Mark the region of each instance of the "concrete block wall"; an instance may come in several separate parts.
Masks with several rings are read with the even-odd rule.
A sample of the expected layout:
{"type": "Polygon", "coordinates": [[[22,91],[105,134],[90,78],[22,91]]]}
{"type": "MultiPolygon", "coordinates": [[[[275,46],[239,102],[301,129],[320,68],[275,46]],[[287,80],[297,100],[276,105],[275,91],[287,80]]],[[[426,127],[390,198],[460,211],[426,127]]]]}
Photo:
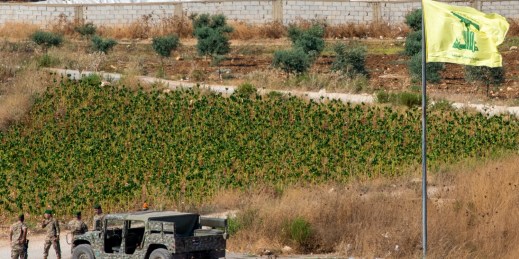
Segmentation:
{"type": "Polygon", "coordinates": [[[264,23],[273,20],[273,1],[235,1],[213,2],[206,1],[208,2],[186,2],[182,3],[183,12],[187,14],[199,13],[214,13],[223,14],[230,20],[242,20],[252,24],[264,23]]]}
{"type": "MultiPolygon", "coordinates": [[[[141,19],[146,15],[150,15],[151,19],[158,20],[176,15],[189,15],[195,13],[225,14],[229,20],[238,20],[253,24],[278,21],[288,24],[302,19],[307,20],[317,19],[326,21],[331,24],[383,22],[393,24],[399,24],[403,22],[406,14],[414,9],[420,8],[420,0],[290,0],[197,0],[181,2],[132,4],[87,4],[83,5],[73,4],[51,5],[23,3],[19,4],[10,3],[6,4],[0,4],[0,25],[9,22],[38,24],[45,26],[52,22],[56,22],[61,14],[71,20],[77,19],[100,25],[124,26],[141,19]]],[[[472,6],[485,12],[496,12],[506,17],[519,19],[519,0],[441,0],[454,5],[472,6]]]]}
{"type": "Polygon", "coordinates": [[[24,5],[4,4],[0,6],[0,24],[9,23],[24,23],[35,24],[44,26],[48,24],[53,21],[57,21],[59,19],[60,15],[64,15],[66,17],[73,17],[75,12],[74,6],[48,6],[28,5],[24,5]]]}
{"type": "Polygon", "coordinates": [[[481,9],[483,12],[490,13],[498,13],[506,17],[514,18],[518,19],[519,17],[519,1],[517,0],[513,0],[509,1],[501,1],[497,2],[493,1],[482,1],[481,4],[481,9]]]}
{"type": "Polygon", "coordinates": [[[368,2],[332,1],[316,1],[297,0],[293,1],[283,1],[283,23],[286,24],[296,21],[299,19],[308,20],[314,19],[321,20],[325,20],[331,24],[354,23],[368,23],[374,19],[372,4],[368,2]]]}
{"type": "Polygon", "coordinates": [[[141,20],[143,16],[149,16],[151,20],[158,21],[163,18],[172,17],[175,11],[175,5],[167,4],[160,4],[150,5],[88,5],[83,7],[83,17],[84,21],[111,26],[127,25],[135,21],[141,20]]]}

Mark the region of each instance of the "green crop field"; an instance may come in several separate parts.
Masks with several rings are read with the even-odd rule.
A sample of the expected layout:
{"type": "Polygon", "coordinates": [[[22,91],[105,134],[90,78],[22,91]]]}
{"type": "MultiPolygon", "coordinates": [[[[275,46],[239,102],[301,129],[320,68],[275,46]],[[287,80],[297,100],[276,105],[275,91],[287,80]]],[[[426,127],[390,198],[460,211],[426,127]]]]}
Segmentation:
{"type": "MultiPolygon", "coordinates": [[[[402,174],[410,167],[421,163],[421,112],[416,109],[401,110],[390,107],[346,104],[336,101],[318,103],[295,98],[266,97],[240,98],[233,96],[229,98],[195,91],[149,92],[98,86],[70,81],[58,83],[37,99],[26,119],[0,134],[0,213],[23,211],[38,213],[46,206],[51,206],[61,213],[88,208],[95,202],[127,206],[145,190],[159,190],[163,198],[173,200],[185,199],[194,202],[200,202],[220,189],[233,188],[248,188],[252,186],[302,183],[343,182],[356,176],[371,177],[402,174]]],[[[431,113],[429,119],[429,158],[432,165],[446,162],[451,163],[467,157],[484,157],[501,150],[517,150],[519,141],[519,121],[509,116],[497,116],[489,118],[479,114],[449,111],[431,113]]]]}

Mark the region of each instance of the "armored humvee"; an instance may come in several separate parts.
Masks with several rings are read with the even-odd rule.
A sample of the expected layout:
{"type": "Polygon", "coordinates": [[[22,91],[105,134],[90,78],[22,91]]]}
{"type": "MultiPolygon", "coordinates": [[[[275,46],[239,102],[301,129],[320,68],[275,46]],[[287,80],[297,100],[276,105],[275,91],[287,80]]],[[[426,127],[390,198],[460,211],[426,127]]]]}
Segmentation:
{"type": "Polygon", "coordinates": [[[151,211],[141,211],[132,213],[110,214],[105,215],[100,229],[74,236],[72,243],[72,259],[112,259],[160,259],[183,258],[220,258],[225,256],[227,233],[227,221],[222,219],[203,217],[197,214],[168,211],[159,212],[151,211]]]}

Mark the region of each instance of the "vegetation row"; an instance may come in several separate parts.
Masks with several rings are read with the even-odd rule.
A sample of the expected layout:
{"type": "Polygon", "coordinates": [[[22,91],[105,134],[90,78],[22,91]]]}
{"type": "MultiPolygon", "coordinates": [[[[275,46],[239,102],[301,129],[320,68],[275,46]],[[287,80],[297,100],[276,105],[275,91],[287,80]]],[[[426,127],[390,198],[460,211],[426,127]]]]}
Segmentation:
{"type": "MultiPolygon", "coordinates": [[[[166,92],[156,90],[147,92],[100,85],[99,81],[90,77],[78,82],[65,80],[48,89],[44,95],[38,98],[27,117],[0,134],[0,213],[24,211],[38,214],[43,207],[52,206],[59,214],[87,208],[97,201],[108,207],[118,205],[127,208],[144,193],[173,201],[200,202],[221,189],[233,188],[244,189],[260,185],[268,185],[349,181],[353,177],[389,176],[399,174],[420,163],[421,133],[421,112],[416,109],[401,110],[390,107],[346,104],[336,101],[320,103],[274,94],[258,96],[248,87],[248,95],[240,92],[228,98],[215,94],[189,90],[166,92]]],[[[428,155],[432,166],[445,162],[453,162],[468,157],[481,157],[505,150],[517,150],[519,141],[518,120],[509,116],[496,116],[488,118],[480,114],[442,110],[430,112],[428,125],[429,147],[428,155]]]]}

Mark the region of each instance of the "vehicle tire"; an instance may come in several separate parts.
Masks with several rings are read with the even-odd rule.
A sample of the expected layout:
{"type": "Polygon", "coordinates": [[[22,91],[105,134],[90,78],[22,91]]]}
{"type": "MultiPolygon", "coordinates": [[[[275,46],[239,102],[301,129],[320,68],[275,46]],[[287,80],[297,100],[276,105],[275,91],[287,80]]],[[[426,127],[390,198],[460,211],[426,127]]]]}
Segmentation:
{"type": "Polygon", "coordinates": [[[91,246],[87,244],[81,244],[74,248],[72,256],[72,259],[95,259],[91,246]]]}
{"type": "Polygon", "coordinates": [[[173,258],[171,254],[168,250],[161,248],[153,250],[149,258],[150,259],[171,259],[173,258]]]}

